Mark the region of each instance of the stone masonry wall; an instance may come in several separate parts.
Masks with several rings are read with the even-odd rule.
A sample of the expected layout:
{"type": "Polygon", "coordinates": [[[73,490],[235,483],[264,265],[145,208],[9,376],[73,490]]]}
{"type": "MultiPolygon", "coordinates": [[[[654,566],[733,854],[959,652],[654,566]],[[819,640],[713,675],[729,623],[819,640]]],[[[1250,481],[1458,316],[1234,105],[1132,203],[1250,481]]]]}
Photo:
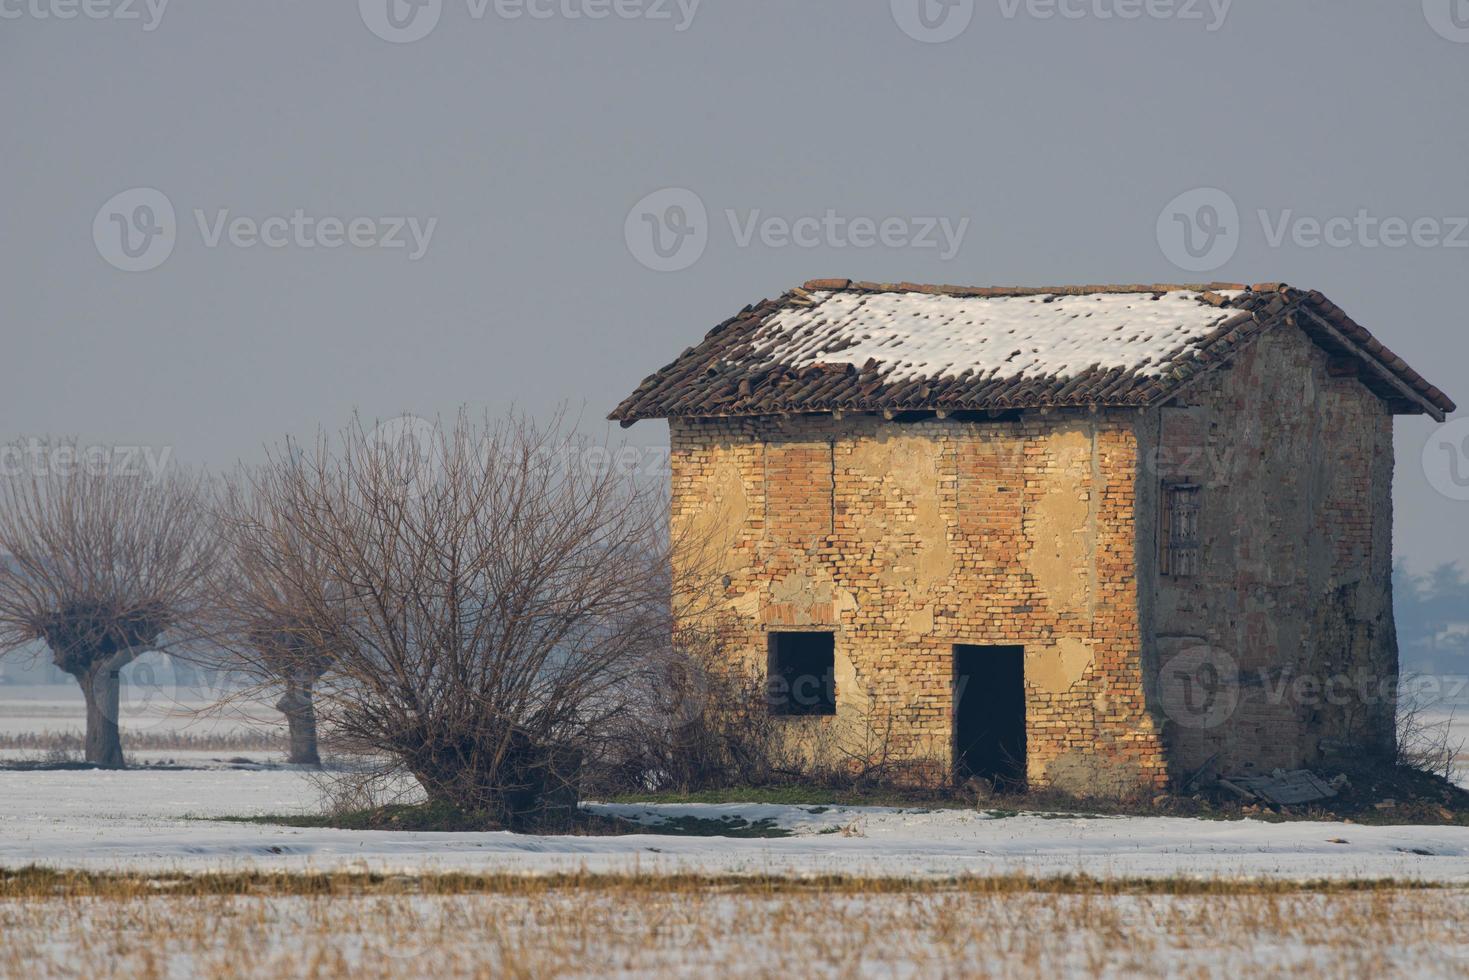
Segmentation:
{"type": "Polygon", "coordinates": [[[1338,753],[1386,753],[1393,747],[1393,708],[1389,696],[1397,675],[1397,652],[1391,600],[1392,419],[1386,407],[1347,370],[1333,372],[1326,353],[1295,329],[1280,329],[1266,335],[1240,353],[1229,368],[1207,377],[1170,406],[1152,411],[1139,429],[1146,469],[1140,485],[1140,580],[1156,584],[1141,597],[1148,671],[1159,683],[1149,691],[1164,717],[1175,776],[1204,767],[1233,772],[1313,765],[1338,753]],[[1181,479],[1201,485],[1201,569],[1197,577],[1158,576],[1160,483],[1181,479]]]}
{"type": "Polygon", "coordinates": [[[1166,782],[1160,729],[1145,701],[1135,562],[1139,413],[1026,415],[1022,421],[967,422],[934,419],[905,425],[868,415],[672,421],[672,505],[675,530],[712,543],[717,554],[712,577],[720,614],[728,625],[730,658],[764,672],[769,630],[829,629],[835,632],[837,715],[780,719],[792,739],[808,748],[813,762],[823,753],[911,760],[949,769],[952,754],[953,648],[955,644],[1024,645],[1028,781],[1084,793],[1126,792],[1166,782]]]}

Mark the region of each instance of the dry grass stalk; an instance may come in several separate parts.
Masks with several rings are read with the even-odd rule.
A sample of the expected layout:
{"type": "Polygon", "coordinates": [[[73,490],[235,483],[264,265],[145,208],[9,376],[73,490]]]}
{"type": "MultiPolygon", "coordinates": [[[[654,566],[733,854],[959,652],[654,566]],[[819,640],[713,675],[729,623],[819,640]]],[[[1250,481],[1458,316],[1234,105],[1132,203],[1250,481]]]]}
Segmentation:
{"type": "Polygon", "coordinates": [[[497,892],[413,891],[410,878],[358,893],[255,891],[169,894],[166,883],[139,882],[132,894],[101,896],[55,891],[18,901],[0,897],[0,975],[33,977],[95,975],[155,977],[184,973],[209,976],[583,976],[590,975],[847,976],[862,973],[947,976],[1174,975],[1457,975],[1465,964],[1469,901],[1461,889],[1417,890],[1375,886],[1361,891],[1216,886],[1216,890],[1079,890],[937,886],[836,889],[819,887],[711,887],[705,882],[533,882],[497,892]]]}

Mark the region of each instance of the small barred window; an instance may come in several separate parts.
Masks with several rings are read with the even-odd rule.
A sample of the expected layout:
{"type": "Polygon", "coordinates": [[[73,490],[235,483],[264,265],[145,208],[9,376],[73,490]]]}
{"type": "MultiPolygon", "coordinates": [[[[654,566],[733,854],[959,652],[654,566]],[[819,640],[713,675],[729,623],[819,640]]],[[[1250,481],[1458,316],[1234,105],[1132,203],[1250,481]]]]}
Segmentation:
{"type": "Polygon", "coordinates": [[[1194,483],[1165,484],[1163,490],[1161,539],[1162,543],[1161,570],[1163,574],[1179,577],[1198,575],[1200,550],[1199,529],[1200,487],[1194,483]]]}

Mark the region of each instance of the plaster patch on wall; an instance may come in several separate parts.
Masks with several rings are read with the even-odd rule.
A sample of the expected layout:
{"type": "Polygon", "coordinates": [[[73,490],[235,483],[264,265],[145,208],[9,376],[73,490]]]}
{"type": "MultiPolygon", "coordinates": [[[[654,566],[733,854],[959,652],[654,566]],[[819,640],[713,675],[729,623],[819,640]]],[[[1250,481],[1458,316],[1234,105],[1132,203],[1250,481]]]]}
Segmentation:
{"type": "Polygon", "coordinates": [[[1036,582],[1056,612],[1084,613],[1090,597],[1089,581],[1094,573],[1096,530],[1093,510],[1095,492],[1089,494],[1080,488],[1092,485],[1093,455],[1091,436],[1084,428],[1059,429],[1047,439],[1046,447],[1056,464],[1041,475],[1041,493],[1035,502],[1029,525],[1031,549],[1029,568],[1036,582]]]}
{"type": "Polygon", "coordinates": [[[862,442],[853,449],[847,464],[856,475],[880,479],[885,502],[900,501],[911,510],[900,526],[892,527],[892,507],[885,507],[874,515],[867,529],[880,539],[899,532],[911,542],[912,563],[882,569],[878,580],[888,586],[903,588],[913,596],[920,596],[953,575],[955,564],[949,548],[948,529],[940,504],[941,449],[932,439],[882,434],[876,439],[862,442]]]}
{"type": "Polygon", "coordinates": [[[729,451],[710,454],[716,456],[709,468],[703,499],[709,503],[688,514],[688,540],[705,543],[714,550],[719,571],[734,571],[744,567],[745,560],[732,552],[743,533],[748,516],[749,503],[744,480],[738,461],[729,451]]]}
{"type": "Polygon", "coordinates": [[[770,586],[771,606],[767,611],[767,618],[793,625],[820,625],[833,623],[835,616],[833,583],[829,577],[801,572],[795,572],[773,581],[770,586]]]}
{"type": "Polygon", "coordinates": [[[932,633],[934,629],[934,612],[932,604],[921,609],[916,609],[908,613],[904,622],[904,629],[908,633],[920,636],[926,636],[932,633]]]}
{"type": "Polygon", "coordinates": [[[761,597],[759,591],[752,589],[735,598],[731,603],[731,607],[740,618],[746,621],[757,621],[760,615],[761,603],[761,597]]]}
{"type": "Polygon", "coordinates": [[[1094,660],[1094,652],[1087,640],[1063,636],[1053,645],[1039,648],[1027,647],[1025,659],[1025,676],[1027,681],[1049,694],[1063,694],[1082,678],[1094,660]]]}

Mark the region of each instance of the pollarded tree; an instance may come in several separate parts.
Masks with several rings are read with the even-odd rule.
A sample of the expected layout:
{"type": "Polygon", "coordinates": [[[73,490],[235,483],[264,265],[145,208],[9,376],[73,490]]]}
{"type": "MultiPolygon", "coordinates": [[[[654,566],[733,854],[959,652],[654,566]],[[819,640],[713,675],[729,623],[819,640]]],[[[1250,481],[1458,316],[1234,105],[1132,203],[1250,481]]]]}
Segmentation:
{"type": "Polygon", "coordinates": [[[216,504],[217,525],[224,540],[224,554],[208,611],[212,649],[225,655],[216,666],[243,672],[262,685],[282,692],[276,705],[287,721],[289,740],[288,762],[314,766],[320,764],[313,690],[333,660],[332,644],[341,642],[346,634],[340,619],[345,605],[328,601],[327,572],[319,554],[291,516],[294,456],[287,454],[278,465],[243,469],[227,482],[216,504]]]}
{"type": "Polygon", "coordinates": [[[196,620],[217,549],[208,521],[202,479],[172,466],[161,472],[137,472],[120,464],[122,454],[80,447],[74,440],[31,442],[4,453],[5,468],[0,474],[0,549],[8,554],[0,568],[0,654],[17,652],[39,641],[48,647],[56,666],[78,680],[86,702],[85,759],[104,768],[124,766],[119,727],[120,670],[140,654],[184,639],[179,627],[196,620]]]}

